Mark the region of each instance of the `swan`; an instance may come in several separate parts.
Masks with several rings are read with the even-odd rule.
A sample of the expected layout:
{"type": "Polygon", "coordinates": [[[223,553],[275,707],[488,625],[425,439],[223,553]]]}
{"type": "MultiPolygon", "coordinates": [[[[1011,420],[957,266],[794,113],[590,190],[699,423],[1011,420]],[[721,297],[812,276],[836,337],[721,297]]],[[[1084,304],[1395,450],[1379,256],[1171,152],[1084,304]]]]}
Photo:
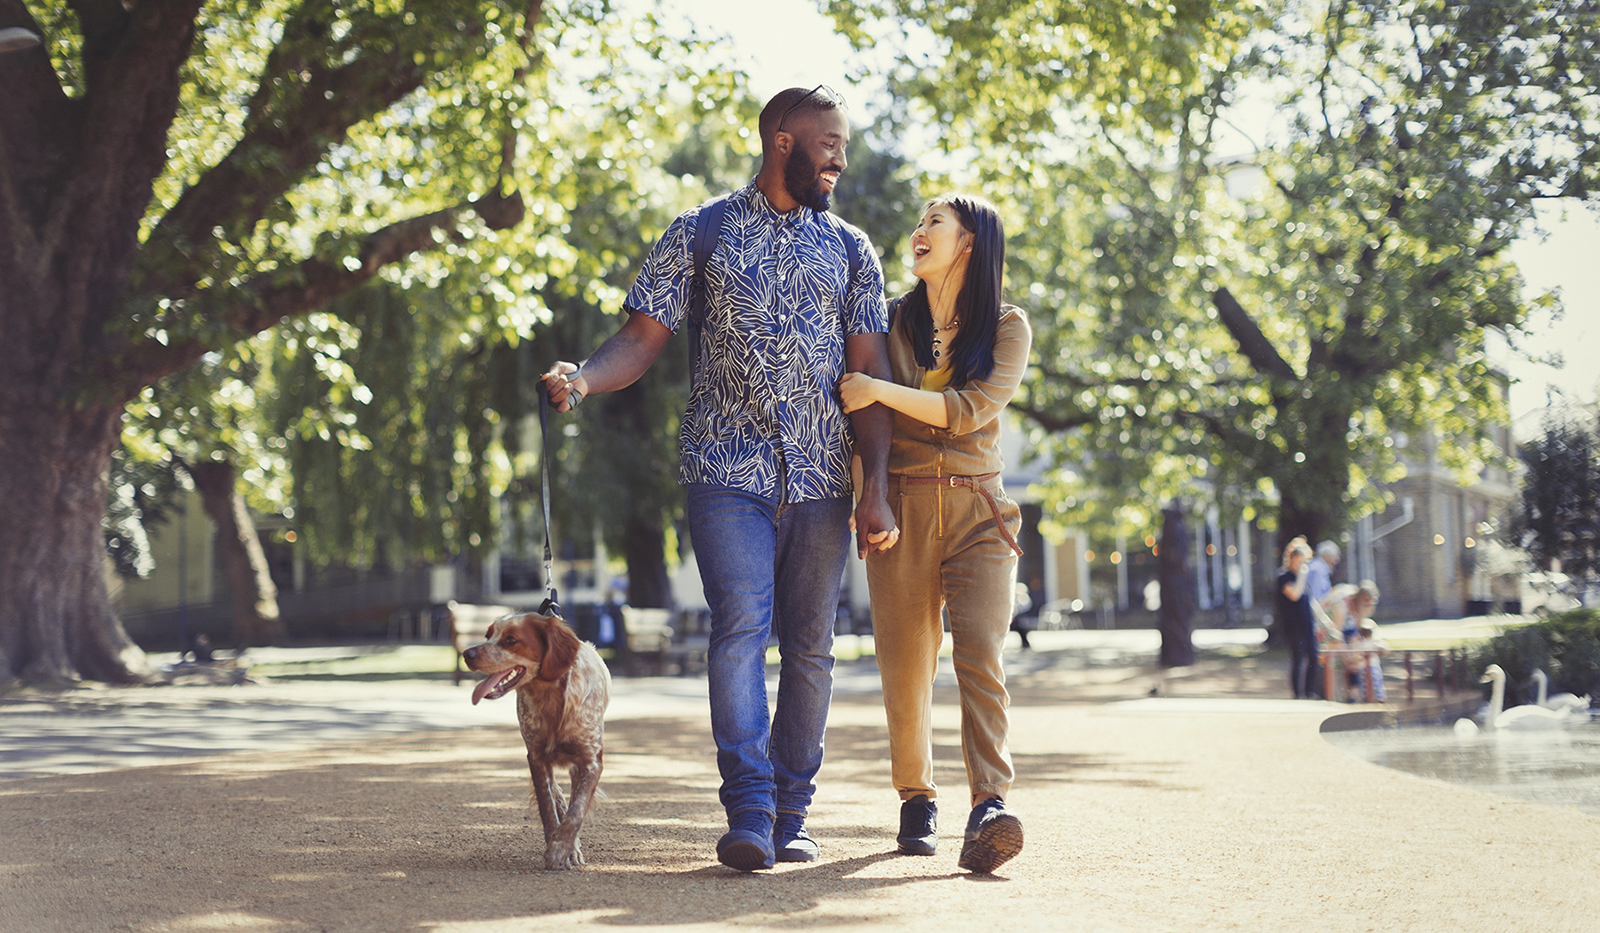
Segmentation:
{"type": "Polygon", "coordinates": [[[1503,711],[1506,674],[1499,665],[1490,664],[1479,682],[1492,682],[1492,697],[1485,719],[1487,726],[1498,729],[1527,730],[1555,728],[1565,725],[1571,712],[1570,707],[1557,711],[1534,705],[1520,705],[1503,711]]]}
{"type": "Polygon", "coordinates": [[[1532,676],[1538,685],[1538,696],[1535,704],[1548,709],[1557,710],[1568,708],[1576,712],[1585,711],[1591,706],[1591,699],[1588,694],[1580,697],[1568,692],[1559,693],[1547,697],[1548,677],[1541,669],[1534,669],[1532,676]]]}

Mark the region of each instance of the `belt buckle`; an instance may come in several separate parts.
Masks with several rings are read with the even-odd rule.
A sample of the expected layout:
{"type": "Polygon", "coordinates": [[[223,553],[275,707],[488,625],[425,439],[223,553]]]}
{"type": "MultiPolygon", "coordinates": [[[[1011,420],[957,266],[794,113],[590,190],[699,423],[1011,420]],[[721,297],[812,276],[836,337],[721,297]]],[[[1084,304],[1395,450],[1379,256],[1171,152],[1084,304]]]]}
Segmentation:
{"type": "Polygon", "coordinates": [[[948,483],[951,488],[956,488],[958,485],[957,481],[959,477],[953,475],[948,478],[948,483]]]}

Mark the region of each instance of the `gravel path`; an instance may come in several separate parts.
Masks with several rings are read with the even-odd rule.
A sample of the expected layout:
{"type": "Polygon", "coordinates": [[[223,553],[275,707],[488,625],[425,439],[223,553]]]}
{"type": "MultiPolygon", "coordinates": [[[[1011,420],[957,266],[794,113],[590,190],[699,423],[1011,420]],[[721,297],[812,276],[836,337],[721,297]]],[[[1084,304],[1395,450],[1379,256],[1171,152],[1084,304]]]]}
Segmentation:
{"type": "Polygon", "coordinates": [[[66,698],[0,702],[0,752],[12,777],[0,783],[0,931],[440,931],[444,933],[623,928],[1177,931],[1584,930],[1600,912],[1600,887],[1592,883],[1600,819],[1419,778],[1370,764],[1323,741],[1318,726],[1342,707],[1280,699],[1280,661],[1207,656],[1196,668],[1163,679],[1138,649],[1103,643],[1062,647],[1036,641],[1044,650],[1010,656],[1017,783],[1009,803],[1026,825],[1026,850],[993,877],[972,877],[955,869],[963,817],[958,705],[948,683],[936,695],[937,778],[950,793],[935,858],[893,855],[897,801],[887,785],[887,742],[869,663],[843,664],[811,826],[824,848],[823,861],[744,876],[717,865],[711,850],[723,827],[702,683],[692,679],[621,680],[608,727],[604,802],[583,833],[588,866],[566,874],[540,871],[541,834],[526,812],[527,777],[509,703],[470,706],[465,688],[430,682],[309,683],[77,692],[66,698]]]}

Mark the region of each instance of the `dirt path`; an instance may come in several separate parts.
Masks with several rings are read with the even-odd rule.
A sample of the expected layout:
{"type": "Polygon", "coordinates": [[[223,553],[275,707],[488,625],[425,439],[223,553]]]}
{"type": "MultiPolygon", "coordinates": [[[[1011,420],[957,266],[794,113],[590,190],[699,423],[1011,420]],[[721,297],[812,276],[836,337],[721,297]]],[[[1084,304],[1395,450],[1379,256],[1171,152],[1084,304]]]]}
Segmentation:
{"type": "MultiPolygon", "coordinates": [[[[824,849],[823,861],[745,876],[716,865],[711,850],[722,829],[714,755],[704,712],[683,704],[610,722],[603,805],[583,833],[588,866],[568,874],[539,871],[540,832],[525,808],[527,781],[519,739],[510,724],[391,734],[355,742],[232,754],[161,766],[0,781],[0,931],[440,931],[454,933],[629,927],[691,931],[757,928],[1162,931],[1586,929],[1600,910],[1593,874],[1600,819],[1499,798],[1378,768],[1327,745],[1316,731],[1329,708],[1265,698],[1226,705],[1143,699],[1153,674],[1088,665],[1018,663],[1012,743],[1020,779],[1010,801],[1027,826],[1026,851],[994,877],[972,877],[954,867],[963,820],[957,708],[944,690],[935,717],[940,782],[950,790],[936,858],[900,857],[891,852],[898,802],[887,786],[887,744],[877,697],[849,694],[836,700],[812,826],[824,849]]],[[[1230,664],[1212,672],[1222,683],[1246,684],[1278,672],[1230,664]]],[[[374,683],[372,696],[418,688],[374,683]]]]}

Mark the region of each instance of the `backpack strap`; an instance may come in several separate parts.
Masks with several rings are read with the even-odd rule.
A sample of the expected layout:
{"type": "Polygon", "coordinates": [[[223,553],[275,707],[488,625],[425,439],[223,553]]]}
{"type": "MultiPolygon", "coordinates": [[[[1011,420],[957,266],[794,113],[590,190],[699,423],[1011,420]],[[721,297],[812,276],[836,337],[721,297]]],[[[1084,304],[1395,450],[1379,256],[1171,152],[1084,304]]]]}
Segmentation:
{"type": "Polygon", "coordinates": [[[706,268],[720,235],[728,203],[728,194],[703,202],[698,215],[692,247],[693,273],[690,285],[690,300],[688,316],[691,385],[698,379],[700,347],[708,297],[706,278],[706,268]]]}
{"type": "MultiPolygon", "coordinates": [[[[700,348],[708,298],[706,269],[720,235],[727,209],[729,195],[722,195],[702,203],[697,217],[692,246],[693,275],[691,280],[688,313],[691,384],[698,379],[700,348]]],[[[849,277],[846,283],[846,296],[860,268],[860,259],[858,243],[838,218],[825,210],[822,215],[843,242],[849,258],[849,277]]]]}
{"type": "Polygon", "coordinates": [[[846,283],[846,296],[860,268],[860,260],[858,243],[846,228],[842,220],[830,212],[824,211],[823,214],[843,242],[849,258],[849,277],[846,283]]]}

